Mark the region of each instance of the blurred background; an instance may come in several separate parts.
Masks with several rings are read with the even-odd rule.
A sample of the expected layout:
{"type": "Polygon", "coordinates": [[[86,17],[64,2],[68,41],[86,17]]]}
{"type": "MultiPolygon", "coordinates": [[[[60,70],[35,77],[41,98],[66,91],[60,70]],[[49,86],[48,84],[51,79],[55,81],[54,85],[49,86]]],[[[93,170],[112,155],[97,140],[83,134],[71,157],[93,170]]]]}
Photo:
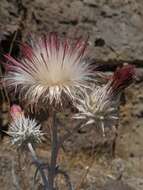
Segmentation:
{"type": "MultiPolygon", "coordinates": [[[[72,181],[77,190],[100,190],[104,186],[109,187],[106,184],[114,182],[118,188],[119,177],[123,183],[127,184],[135,190],[143,190],[143,96],[143,0],[30,0],[0,0],[0,57],[4,62],[2,54],[9,53],[15,57],[19,56],[19,50],[18,43],[27,41],[30,34],[35,35],[46,34],[50,32],[55,32],[59,33],[61,37],[67,36],[74,40],[81,36],[86,39],[88,38],[88,55],[93,64],[97,65],[100,70],[107,73],[112,73],[118,67],[126,63],[132,64],[136,66],[137,75],[134,82],[123,94],[120,109],[120,118],[118,133],[116,141],[115,155],[112,154],[113,142],[113,135],[103,138],[102,135],[98,135],[96,130],[87,128],[78,132],[66,143],[64,151],[61,154],[61,165],[68,170],[71,176],[72,181]]],[[[0,190],[17,189],[17,180],[22,184],[20,189],[29,190],[27,175],[31,178],[32,174],[24,174],[27,169],[25,165],[20,166],[21,170],[19,172],[18,159],[16,153],[7,143],[7,138],[1,134],[0,157],[0,190]]],[[[9,120],[9,103],[17,99],[11,94],[8,95],[6,89],[1,86],[0,113],[0,125],[1,129],[7,129],[9,120]]],[[[40,156],[46,161],[47,147],[43,146],[38,150],[40,156]]],[[[1,75],[5,72],[1,65],[1,75]]],[[[63,190],[67,188],[62,187],[63,190]]],[[[44,125],[46,118],[43,122],[44,125]]]]}

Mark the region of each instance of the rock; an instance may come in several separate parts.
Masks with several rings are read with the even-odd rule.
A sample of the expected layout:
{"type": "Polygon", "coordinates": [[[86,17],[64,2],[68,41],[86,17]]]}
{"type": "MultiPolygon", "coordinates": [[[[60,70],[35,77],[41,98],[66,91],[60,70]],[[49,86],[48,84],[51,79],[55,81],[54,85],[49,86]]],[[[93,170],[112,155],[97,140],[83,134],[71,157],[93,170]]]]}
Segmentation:
{"type": "Polygon", "coordinates": [[[112,175],[113,175],[115,179],[121,179],[125,169],[125,161],[120,158],[117,158],[113,160],[111,166],[112,164],[112,175]]]}
{"type": "Polygon", "coordinates": [[[54,31],[59,32],[61,36],[65,35],[65,34],[71,38],[76,38],[82,35],[85,38],[90,37],[89,40],[91,56],[100,62],[109,62],[111,59],[116,65],[116,62],[136,62],[139,66],[143,60],[143,21],[143,1],[127,1],[121,0],[111,1],[99,0],[101,1],[87,0],[82,1],[78,0],[63,0],[59,2],[59,0],[37,0],[29,1],[25,0],[21,1],[12,0],[14,1],[2,0],[0,2],[0,33],[7,32],[13,32],[21,28],[23,38],[26,39],[26,37],[30,32],[34,34],[41,34],[46,33],[50,31],[54,31]],[[97,46],[97,39],[102,39],[102,46],[97,46]]]}
{"type": "Polygon", "coordinates": [[[126,180],[128,184],[129,184],[133,187],[138,190],[142,190],[143,188],[143,178],[136,177],[132,177],[130,178],[129,178],[126,180]]]}
{"type": "Polygon", "coordinates": [[[18,11],[18,6],[15,6],[15,2],[13,1],[1,0],[0,3],[0,33],[13,32],[18,29],[19,22],[18,11]]]}
{"type": "Polygon", "coordinates": [[[135,189],[126,184],[121,181],[111,181],[106,184],[104,186],[101,190],[135,190],[135,189]]]}

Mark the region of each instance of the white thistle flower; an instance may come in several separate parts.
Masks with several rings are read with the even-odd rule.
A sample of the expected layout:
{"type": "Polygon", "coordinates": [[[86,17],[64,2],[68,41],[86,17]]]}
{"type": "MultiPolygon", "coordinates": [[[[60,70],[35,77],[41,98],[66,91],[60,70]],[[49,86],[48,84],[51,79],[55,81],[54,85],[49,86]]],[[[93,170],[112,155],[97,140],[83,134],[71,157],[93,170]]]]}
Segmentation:
{"type": "Polygon", "coordinates": [[[116,97],[115,99],[113,98],[112,93],[112,88],[109,86],[112,84],[108,83],[106,85],[102,86],[93,87],[93,89],[91,90],[85,90],[83,96],[79,98],[75,104],[75,107],[78,109],[79,113],[75,114],[74,118],[78,119],[82,119],[86,121],[85,122],[83,125],[83,126],[87,125],[94,124],[102,129],[104,135],[104,128],[106,127],[110,127],[114,126],[117,122],[118,118],[118,112],[119,98],[116,97]]]}
{"type": "Polygon", "coordinates": [[[30,143],[33,145],[36,144],[41,143],[41,142],[43,135],[43,134],[40,129],[41,127],[41,125],[37,124],[37,123],[34,119],[30,119],[28,116],[27,118],[23,115],[25,114],[21,114],[17,117],[13,117],[13,120],[9,127],[9,131],[8,133],[11,137],[11,141],[13,145],[15,145],[20,148],[25,148],[29,142],[30,143]]]}
{"type": "Polygon", "coordinates": [[[23,97],[28,100],[32,103],[37,104],[39,100],[43,101],[47,101],[47,100],[51,103],[62,103],[62,97],[67,96],[73,100],[74,97],[78,90],[81,90],[88,87],[88,82],[93,76],[90,64],[85,61],[85,54],[86,44],[83,40],[79,40],[74,44],[70,41],[66,39],[62,41],[58,39],[57,35],[51,34],[48,37],[40,38],[37,42],[33,41],[31,46],[27,44],[22,44],[21,47],[22,54],[23,56],[21,60],[17,60],[8,55],[4,56],[9,60],[9,64],[7,66],[7,75],[5,78],[6,83],[9,88],[18,88],[23,97]]]}

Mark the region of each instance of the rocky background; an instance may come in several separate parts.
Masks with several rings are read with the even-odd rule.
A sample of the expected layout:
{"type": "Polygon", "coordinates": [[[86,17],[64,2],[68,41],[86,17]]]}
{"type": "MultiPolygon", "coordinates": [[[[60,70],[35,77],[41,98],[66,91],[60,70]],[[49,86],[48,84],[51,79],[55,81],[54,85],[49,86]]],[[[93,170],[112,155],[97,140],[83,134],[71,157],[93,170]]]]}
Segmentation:
{"type": "MultiPolygon", "coordinates": [[[[112,154],[112,138],[104,139],[96,134],[95,130],[90,130],[80,131],[72,138],[67,142],[66,149],[61,158],[64,160],[63,166],[70,172],[71,178],[77,190],[143,190],[143,1],[141,0],[30,0],[0,0],[0,57],[4,53],[10,52],[14,56],[18,55],[19,49],[16,42],[25,41],[30,33],[34,35],[46,34],[48,32],[58,32],[61,37],[66,35],[70,38],[76,39],[81,36],[86,39],[89,38],[89,45],[88,49],[91,60],[95,65],[100,65],[100,69],[105,72],[110,72],[114,71],[116,67],[125,63],[129,63],[135,65],[138,73],[135,81],[124,93],[124,100],[120,109],[120,119],[118,135],[114,158],[112,154]]],[[[23,175],[26,166],[21,165],[21,172],[14,170],[14,166],[17,165],[17,158],[15,152],[7,143],[7,139],[4,138],[1,143],[0,150],[0,190],[17,189],[29,190],[28,181],[25,176],[22,181],[26,184],[18,188],[16,174],[23,175]]],[[[41,157],[44,157],[47,153],[44,148],[39,150],[41,157]]]]}

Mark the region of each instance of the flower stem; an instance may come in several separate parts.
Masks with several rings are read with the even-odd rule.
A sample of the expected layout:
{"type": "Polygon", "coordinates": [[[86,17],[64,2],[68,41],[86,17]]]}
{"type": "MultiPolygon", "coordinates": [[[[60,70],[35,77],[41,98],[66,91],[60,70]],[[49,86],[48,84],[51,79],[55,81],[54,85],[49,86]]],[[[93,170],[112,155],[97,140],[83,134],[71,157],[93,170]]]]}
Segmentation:
{"type": "Polygon", "coordinates": [[[56,114],[57,113],[53,112],[52,125],[51,127],[52,131],[52,135],[51,150],[51,159],[49,171],[49,190],[54,190],[54,179],[56,175],[56,167],[58,152],[59,148],[58,143],[58,132],[56,122],[56,114]]]}
{"type": "Polygon", "coordinates": [[[41,175],[43,182],[44,186],[44,190],[49,190],[48,181],[47,177],[46,177],[44,172],[42,168],[41,167],[41,163],[36,155],[35,150],[34,151],[33,147],[31,143],[28,143],[28,148],[30,152],[34,163],[38,169],[41,175]]]}

